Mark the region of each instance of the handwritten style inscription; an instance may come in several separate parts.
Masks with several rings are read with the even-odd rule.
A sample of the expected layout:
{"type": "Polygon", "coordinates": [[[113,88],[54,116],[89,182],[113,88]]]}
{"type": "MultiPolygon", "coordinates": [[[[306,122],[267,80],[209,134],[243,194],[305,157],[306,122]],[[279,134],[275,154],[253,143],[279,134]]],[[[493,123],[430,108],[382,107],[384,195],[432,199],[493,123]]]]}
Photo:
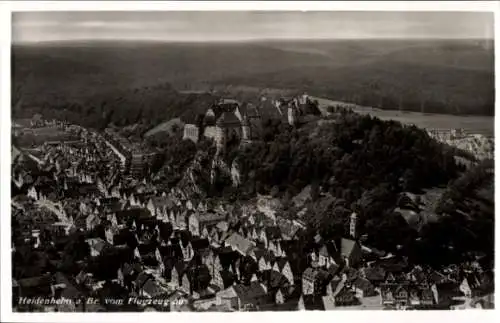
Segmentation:
{"type": "Polygon", "coordinates": [[[105,305],[112,305],[119,306],[126,305],[147,306],[151,306],[153,305],[166,307],[171,305],[176,306],[184,305],[187,301],[183,299],[174,299],[174,300],[158,298],[142,298],[138,297],[118,298],[106,298],[102,299],[94,298],[81,299],[79,298],[73,299],[61,297],[62,298],[46,297],[22,297],[18,298],[18,305],[79,305],[83,304],[94,305],[100,304],[105,305]]]}

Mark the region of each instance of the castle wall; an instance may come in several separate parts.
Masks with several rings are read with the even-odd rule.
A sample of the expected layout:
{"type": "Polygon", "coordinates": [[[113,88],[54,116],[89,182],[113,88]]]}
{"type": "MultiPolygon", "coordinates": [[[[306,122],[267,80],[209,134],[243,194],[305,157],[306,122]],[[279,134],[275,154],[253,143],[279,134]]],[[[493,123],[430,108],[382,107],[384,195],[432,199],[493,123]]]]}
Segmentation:
{"type": "Polygon", "coordinates": [[[184,127],[183,140],[186,139],[192,140],[193,142],[197,143],[199,138],[199,129],[196,125],[190,124],[186,124],[184,127]]]}
{"type": "Polygon", "coordinates": [[[214,126],[206,126],[204,130],[204,137],[215,139],[217,135],[216,127],[214,126]]]}

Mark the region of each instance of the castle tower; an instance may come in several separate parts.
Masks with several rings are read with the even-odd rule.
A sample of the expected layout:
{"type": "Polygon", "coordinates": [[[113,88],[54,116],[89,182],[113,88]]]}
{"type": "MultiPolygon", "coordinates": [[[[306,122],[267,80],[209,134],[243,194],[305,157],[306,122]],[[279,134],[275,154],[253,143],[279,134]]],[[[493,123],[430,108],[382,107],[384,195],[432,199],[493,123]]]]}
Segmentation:
{"type": "Polygon", "coordinates": [[[307,103],[309,99],[309,97],[307,93],[304,93],[301,97],[301,102],[299,103],[303,104],[307,104],[307,103]]]}
{"type": "Polygon", "coordinates": [[[226,147],[226,139],[227,141],[226,130],[222,118],[216,121],[216,133],[215,138],[217,150],[218,153],[224,151],[226,147]]]}
{"type": "Polygon", "coordinates": [[[249,123],[247,115],[246,114],[243,118],[242,123],[242,141],[241,139],[242,144],[250,143],[251,141],[251,130],[250,123],[249,123]]]}
{"type": "Polygon", "coordinates": [[[352,238],[356,238],[356,234],[357,234],[356,230],[357,220],[357,214],[353,212],[350,218],[350,235],[352,238]]]}
{"type": "Polygon", "coordinates": [[[295,98],[293,102],[289,103],[288,108],[288,122],[291,126],[295,126],[297,121],[297,113],[296,100],[295,98]]]}

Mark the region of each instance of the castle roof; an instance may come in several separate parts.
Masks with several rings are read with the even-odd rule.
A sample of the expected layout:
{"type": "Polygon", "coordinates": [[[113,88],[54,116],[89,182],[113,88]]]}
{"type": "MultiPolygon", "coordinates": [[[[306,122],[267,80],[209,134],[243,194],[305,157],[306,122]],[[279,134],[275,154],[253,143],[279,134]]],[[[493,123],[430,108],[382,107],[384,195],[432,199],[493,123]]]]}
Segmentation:
{"type": "Polygon", "coordinates": [[[239,124],[240,122],[240,121],[233,112],[223,112],[219,118],[217,120],[216,124],[219,125],[239,124]]]}
{"type": "Polygon", "coordinates": [[[238,108],[243,116],[245,116],[249,118],[255,118],[260,116],[260,113],[258,108],[252,104],[243,104],[245,105],[240,105],[238,108]]]}

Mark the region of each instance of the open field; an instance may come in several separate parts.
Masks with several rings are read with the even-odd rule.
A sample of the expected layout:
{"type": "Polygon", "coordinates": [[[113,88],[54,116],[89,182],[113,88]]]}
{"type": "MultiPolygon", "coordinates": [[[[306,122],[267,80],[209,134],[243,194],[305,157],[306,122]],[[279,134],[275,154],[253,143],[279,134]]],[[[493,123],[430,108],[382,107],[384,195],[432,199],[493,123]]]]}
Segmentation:
{"type": "MultiPolygon", "coordinates": [[[[379,109],[368,107],[353,105],[353,110],[361,114],[368,114],[383,120],[393,120],[408,124],[414,124],[421,128],[463,128],[469,133],[474,133],[489,136],[494,136],[494,117],[486,116],[464,116],[437,114],[414,112],[408,111],[386,110],[379,109]]],[[[314,97],[319,103],[321,108],[331,105],[345,105],[345,103],[321,98],[314,97]]]]}
{"type": "Polygon", "coordinates": [[[184,124],[179,118],[175,118],[164,122],[149,130],[143,135],[146,137],[151,136],[161,132],[166,132],[170,133],[172,130],[172,126],[176,125],[181,128],[185,125],[184,124]]]}

